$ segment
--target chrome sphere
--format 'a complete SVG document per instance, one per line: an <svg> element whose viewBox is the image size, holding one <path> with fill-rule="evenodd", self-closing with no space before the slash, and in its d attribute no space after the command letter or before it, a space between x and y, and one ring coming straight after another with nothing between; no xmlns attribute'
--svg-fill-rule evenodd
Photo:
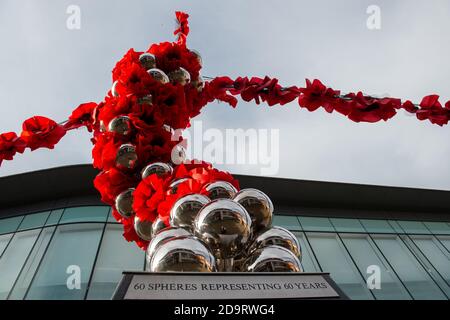
<svg viewBox="0 0 450 320"><path fill-rule="evenodd" d="M209 198L203 195L199 194L191 194L180 198L176 201L171 209L170 214L170 225L174 227L180 227L192 230L195 217L203 206L210 202Z"/></svg>
<svg viewBox="0 0 450 320"><path fill-rule="evenodd" d="M147 70L148 74L157 81L163 84L165 84L169 82L170 81L167 75L161 70L156 68L152 68L152 69Z"/></svg>
<svg viewBox="0 0 450 320"><path fill-rule="evenodd" d="M181 178L173 181L169 186L168 190L168 194L175 194L177 191L179 185L184 182L188 180L188 178Z"/></svg>
<svg viewBox="0 0 450 320"><path fill-rule="evenodd" d="M138 103L141 104L146 104L151 105L153 101L153 96L151 94L147 94L149 95L146 95L138 99Z"/></svg>
<svg viewBox="0 0 450 320"><path fill-rule="evenodd" d="M264 231L255 238L248 251L249 252L271 245L277 245L285 248L292 252L295 256L301 260L302 254L300 245L296 236L286 229L278 226L275 226L271 228Z"/></svg>
<svg viewBox="0 0 450 320"><path fill-rule="evenodd" d="M158 247L152 256L149 267L151 272L213 272L217 271L216 260L204 243L198 239L192 236L184 236L167 240Z"/></svg>
<svg viewBox="0 0 450 320"><path fill-rule="evenodd" d="M203 89L205 85L205 83L203 78L200 74L197 79L191 82L193 87L197 89L198 92L202 92Z"/></svg>
<svg viewBox="0 0 450 320"><path fill-rule="evenodd" d="M127 116L120 116L115 118L110 121L108 127L108 131L111 132L121 135L127 135L131 133L132 129L131 121L129 117Z"/></svg>
<svg viewBox="0 0 450 320"><path fill-rule="evenodd" d="M233 258L240 253L244 249L251 234L251 219L245 209L238 203L228 199L218 199L209 203L202 208L197 215L194 222L194 231L195 235L207 243L212 250L217 259L228 259Z"/></svg>
<svg viewBox="0 0 450 320"><path fill-rule="evenodd" d="M117 195L115 199L115 207L119 214L125 218L127 218L131 217L134 213L133 208L132 210L134 188L130 188L126 190Z"/></svg>
<svg viewBox="0 0 450 320"><path fill-rule="evenodd" d="M184 147L182 145L178 144L172 149L171 154L171 160L173 164L178 165L182 163L186 160L186 151Z"/></svg>
<svg viewBox="0 0 450 320"><path fill-rule="evenodd" d="M117 80L115 81L114 82L111 88L111 93L113 97L117 97L119 96L116 88L117 86L118 81Z"/></svg>
<svg viewBox="0 0 450 320"><path fill-rule="evenodd" d="M198 62L199 62L200 66L202 66L203 65L202 60L202 58L200 54L197 50L191 49L190 52L196 57Z"/></svg>
<svg viewBox="0 0 450 320"><path fill-rule="evenodd" d="M224 181L214 181L216 182L209 183L205 188L209 193L209 195L210 199L214 200L219 199L230 199L234 197L237 192L237 190L231 183Z"/></svg>
<svg viewBox="0 0 450 320"><path fill-rule="evenodd" d="M144 53L139 56L139 60L141 64L146 70L151 69L156 67L156 58L153 54L149 53Z"/></svg>
<svg viewBox="0 0 450 320"><path fill-rule="evenodd" d="M272 223L272 217L274 208L272 203L270 199L266 194L261 191L256 189L249 188L247 189L242 189L234 196L233 200L241 204L247 211L252 219L253 232L257 233L267 228L271 227Z"/></svg>
<svg viewBox="0 0 450 320"><path fill-rule="evenodd" d="M122 144L119 148L117 152L116 159L116 166L120 169L133 169L136 167L138 158L137 157L136 148L134 145L130 144Z"/></svg>
<svg viewBox="0 0 450 320"><path fill-rule="evenodd" d="M303 272L303 269L301 263L297 257L290 251L283 247L278 246L274 245L271 245L266 247L259 249L253 252L249 258L245 261L241 268L242 272Z"/></svg>
<svg viewBox="0 0 450 320"><path fill-rule="evenodd" d="M152 237L153 237L160 231L166 228L167 227L162 220L158 217L153 221L152 228Z"/></svg>
<svg viewBox="0 0 450 320"><path fill-rule="evenodd" d="M144 221L140 220L136 215L134 218L134 228L138 236L142 239L146 241L150 241L151 240L152 232L152 222L150 221Z"/></svg>
<svg viewBox="0 0 450 320"><path fill-rule="evenodd" d="M169 78L171 83L185 85L191 81L191 77L188 71L185 69L181 67L178 68L178 69L171 71L168 75Z"/></svg>
<svg viewBox="0 0 450 320"><path fill-rule="evenodd" d="M142 179L144 179L149 176L153 174L158 174L156 175L161 176L165 174L171 174L173 170L173 169L169 164L161 162L155 162L150 164L143 168L141 175Z"/></svg>
<svg viewBox="0 0 450 320"><path fill-rule="evenodd" d="M146 255L147 267L151 266L150 265L151 259L154 253L160 244L169 239L175 238L183 236L193 236L190 232L182 228L168 227L162 229L157 232L152 232L152 238L148 246L146 251ZM155 219L154 225L158 222Z"/></svg>

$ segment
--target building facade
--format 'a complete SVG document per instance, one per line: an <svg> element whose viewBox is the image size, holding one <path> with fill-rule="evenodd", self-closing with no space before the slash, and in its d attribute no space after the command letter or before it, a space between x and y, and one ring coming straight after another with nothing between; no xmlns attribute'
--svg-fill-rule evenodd
<svg viewBox="0 0 450 320"><path fill-rule="evenodd" d="M302 264L306 272L328 272L341 289L352 299L450 299L450 191L427 190L243 176L237 176L243 187L254 187L266 192L273 200L275 207L274 223L292 231L299 238L303 255ZM126 242L122 236L122 226L111 217L110 208L102 204L91 182L97 173L90 165L76 165L0 178L0 299L110 299L123 271L142 271L145 267L145 253L132 243Z"/></svg>

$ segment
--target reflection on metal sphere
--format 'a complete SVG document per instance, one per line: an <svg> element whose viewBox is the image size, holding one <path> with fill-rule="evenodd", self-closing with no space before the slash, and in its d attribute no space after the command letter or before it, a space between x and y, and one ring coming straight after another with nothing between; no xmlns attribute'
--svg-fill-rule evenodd
<svg viewBox="0 0 450 320"><path fill-rule="evenodd" d="M191 78L191 77L188 71L185 69L181 67L178 68L178 69L171 71L168 75L169 78L171 83L185 85L190 82Z"/></svg>
<svg viewBox="0 0 450 320"><path fill-rule="evenodd" d="M147 94L149 95L146 95L138 99L138 103L141 104L146 104L151 105L153 101L153 96L151 94Z"/></svg>
<svg viewBox="0 0 450 320"><path fill-rule="evenodd" d="M122 144L119 148L117 152L116 161L116 166L120 169L133 169L136 167L138 158L137 155L135 146L131 144Z"/></svg>
<svg viewBox="0 0 450 320"><path fill-rule="evenodd" d="M141 221L136 215L134 218L134 228L138 236L142 239L146 241L150 241L151 240L152 228L152 222L150 221Z"/></svg>
<svg viewBox="0 0 450 320"><path fill-rule="evenodd" d="M118 195L115 199L115 207L119 214L124 217L127 218L131 217L134 212L132 208L133 200L133 193L135 189L133 188L129 188Z"/></svg>
<svg viewBox="0 0 450 320"><path fill-rule="evenodd" d="M271 245L277 245L285 248L292 252L295 256L301 260L301 248L297 237L286 229L278 226L273 227L264 231L256 237L254 241L250 247L248 253L258 249Z"/></svg>
<svg viewBox="0 0 450 320"><path fill-rule="evenodd" d="M182 163L186 160L186 151L184 147L182 145L178 144L174 146L171 152L171 159L172 163L176 165L180 165Z"/></svg>
<svg viewBox="0 0 450 320"><path fill-rule="evenodd" d="M228 199L219 199L211 202L204 206L197 215L194 224L194 229L195 235L207 243L212 250L217 259L229 259L235 257L244 249L251 234L251 219L245 209L238 203Z"/></svg>
<svg viewBox="0 0 450 320"><path fill-rule="evenodd" d="M127 135L131 133L131 129L132 129L130 118L127 116L120 116L115 118L110 121L108 127L108 131L111 132L121 135Z"/></svg>
<svg viewBox="0 0 450 320"><path fill-rule="evenodd" d="M192 236L184 236L167 240L158 247L152 256L150 264L150 272L214 272L217 270L216 261L214 257L205 245L198 239Z"/></svg>
<svg viewBox="0 0 450 320"><path fill-rule="evenodd" d="M150 53L144 53L139 56L139 60L141 64L146 70L151 69L156 67L156 59L154 55Z"/></svg>
<svg viewBox="0 0 450 320"><path fill-rule="evenodd" d="M171 226L178 227L186 228L191 231L193 227L193 222L196 216L200 210L203 206L210 202L209 198L203 195L199 194L192 194L179 198L174 204L170 212L170 222Z"/></svg>
<svg viewBox="0 0 450 320"><path fill-rule="evenodd" d="M249 188L247 189L243 189L238 192L232 200L239 202L247 211L252 219L252 225L254 233L257 233L264 229L269 228L272 224L273 205L270 199L266 194L261 191L256 189Z"/></svg>
<svg viewBox="0 0 450 320"><path fill-rule="evenodd" d="M144 168L143 169L141 175L142 179L144 179L152 174L156 174L160 176L167 174L171 174L173 169L172 168L169 164L161 162L156 162L148 165Z"/></svg>
<svg viewBox="0 0 450 320"><path fill-rule="evenodd" d="M200 74L197 79L191 82L193 87L197 89L198 92L202 92L205 86L205 83L203 78Z"/></svg>
<svg viewBox="0 0 450 320"><path fill-rule="evenodd" d="M119 96L116 88L118 83L117 79L116 82L115 80L111 88L111 93L113 97L117 97Z"/></svg>
<svg viewBox="0 0 450 320"><path fill-rule="evenodd" d="M209 195L210 199L214 200L219 199L229 199L233 198L237 191L235 187L230 183L225 181L214 181L216 182L209 183L205 188L209 193Z"/></svg>
<svg viewBox="0 0 450 320"><path fill-rule="evenodd" d="M168 77L162 70L156 68L152 68L152 69L147 70L148 74L152 77L157 81L163 84L165 84L169 82L169 78Z"/></svg>
<svg viewBox="0 0 450 320"><path fill-rule="evenodd" d="M302 266L299 260L292 252L281 246L272 245L270 246L264 247L253 252L249 258L245 261L242 267L242 271L247 272L303 272Z"/></svg>
<svg viewBox="0 0 450 320"><path fill-rule="evenodd" d="M184 182L188 180L188 178L181 178L173 181L169 186L168 190L168 194L175 194L177 191L179 185Z"/></svg>
<svg viewBox="0 0 450 320"><path fill-rule="evenodd" d="M166 228L167 227L164 223L160 218L159 216L153 221L152 228L152 237L153 237L160 231Z"/></svg>

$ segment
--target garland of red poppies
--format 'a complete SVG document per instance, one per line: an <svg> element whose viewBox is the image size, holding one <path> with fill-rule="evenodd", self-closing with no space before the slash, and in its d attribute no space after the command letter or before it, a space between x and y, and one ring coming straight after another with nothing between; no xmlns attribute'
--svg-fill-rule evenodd
<svg viewBox="0 0 450 320"><path fill-rule="evenodd" d="M448 123L450 116L450 100L442 106L437 95L428 95L418 104L396 98L377 98L365 95L361 92L343 94L337 90L327 87L318 80L306 80L306 87L282 87L275 78L240 77L234 80L227 77L217 77L209 81L204 81L200 74L202 60L200 55L186 46L186 39L189 32L188 15L177 11L178 29L174 32L178 41L153 44L146 52L136 52L131 48L112 70L113 86L101 103L90 102L82 104L74 110L66 122L59 124L47 117L35 116L23 122L21 135L11 132L0 134L0 165L3 160L12 160L16 153L23 153L25 149L53 148L69 130L86 127L89 132L93 132L93 166L101 171L94 181L95 186L101 195L102 201L112 206L114 217L124 225L126 239L137 243L141 248L146 248L148 241L139 237L133 226L134 216L129 216L118 211L115 202L118 196L132 189L132 213L141 221L152 221L159 218L165 225L169 225L169 211L175 201L187 194L196 193L209 195L206 185L216 181L227 181L239 190L238 182L228 173L213 168L211 164L200 161L186 161L183 151L186 141L175 137L172 130L189 128L191 119L199 114L204 106L215 100L225 101L235 108L238 95L245 101L265 102L270 106L287 104L297 99L299 106L313 112L322 106L328 113L337 112L356 122L376 122L390 119L401 109L413 114L420 120L426 120L441 126ZM160 163L170 163L172 169L162 173L145 175L142 171L155 162Z"/></svg>

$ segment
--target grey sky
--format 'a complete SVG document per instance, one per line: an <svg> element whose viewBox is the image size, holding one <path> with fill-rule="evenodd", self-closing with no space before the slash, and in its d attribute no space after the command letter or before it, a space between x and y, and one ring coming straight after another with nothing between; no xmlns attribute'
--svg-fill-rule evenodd
<svg viewBox="0 0 450 320"><path fill-rule="evenodd" d="M360 90L375 94L387 94L419 101L422 96L433 93L441 94L443 102L450 99L450 62L450 2L446 0L424 1L399 0L393 1L299 1L241 1L135 1L91 0L87 1L1 0L0 5L0 103L0 132L19 131L22 121L33 115L44 115L59 121L66 119L74 107L83 102L101 100L111 85L111 71L116 61L131 47L145 51L149 44L173 39L175 9L190 13L191 32L187 46L197 49L204 57L203 75L256 76L268 75L279 78L283 85L304 85L304 78L319 78L326 84L343 91ZM280 128L280 168L278 176L304 179L444 189L450 189L450 159L449 127L437 127L401 113L389 122L376 124L357 124L337 114L330 115L322 111L309 113L294 103L281 107L258 106L241 102L235 110L222 103L210 104L198 118L205 128ZM19 155L12 161L4 161L0 170L1 176L56 166L91 162L91 145L88 132L80 130L70 133L52 150L40 150ZM67 30L66 25L66 9L71 3L81 7L81 30ZM367 8L371 3L381 7L381 30L368 30L366 26ZM260 174L256 166L218 166L236 173Z"/></svg>

